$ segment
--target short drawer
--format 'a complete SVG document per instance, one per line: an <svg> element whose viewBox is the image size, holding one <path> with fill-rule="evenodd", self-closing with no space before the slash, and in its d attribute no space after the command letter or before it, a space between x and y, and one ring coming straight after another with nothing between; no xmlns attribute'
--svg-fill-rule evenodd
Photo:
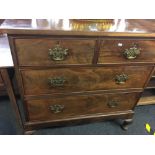
<svg viewBox="0 0 155 155"><path fill-rule="evenodd" d="M61 97L52 99L38 100L34 100L26 101L27 107L28 107L29 121L39 121L52 120L56 120L63 119L71 117L76 117L86 115L104 114L122 111L132 110L132 109L136 103L138 98L139 98L139 93L116 93L114 94L107 94L87 95L75 96Z"/></svg>
<svg viewBox="0 0 155 155"><path fill-rule="evenodd" d="M91 64L94 54L96 40L82 39L59 39L43 38L40 38L36 39L15 39L15 44L17 55L18 61L20 66L46 66L62 64Z"/></svg>
<svg viewBox="0 0 155 155"><path fill-rule="evenodd" d="M103 90L117 89L138 88L143 88L145 83L149 76L153 68L152 66L117 66L115 67L97 67L69 68L59 68L36 70L21 70L23 80L25 95L37 95L42 94L63 93L67 93L84 91Z"/></svg>
<svg viewBox="0 0 155 155"><path fill-rule="evenodd" d="M101 48L100 49L98 62L99 64L110 63L127 63L146 62L155 62L155 40L123 40L119 39L121 40L103 40L101 44Z"/></svg>

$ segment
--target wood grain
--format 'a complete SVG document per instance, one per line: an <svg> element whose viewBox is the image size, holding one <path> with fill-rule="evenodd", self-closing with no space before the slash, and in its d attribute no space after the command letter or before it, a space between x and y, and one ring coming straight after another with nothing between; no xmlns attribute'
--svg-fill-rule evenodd
<svg viewBox="0 0 155 155"><path fill-rule="evenodd" d="M21 70L21 75L22 73L25 95L39 95L43 94L60 93L67 93L85 91L106 90L118 89L139 88L143 88L144 85L149 75L153 68L152 66L122 66L118 67L97 67L91 68L87 67L83 68L66 68L52 69L34 70L36 69L28 70ZM65 81L64 85L61 87L53 87L49 85L49 78L54 78L56 77L62 77L66 80ZM124 74L128 75L128 80L123 84L116 84L115 79L116 75L121 75L119 74Z"/></svg>
<svg viewBox="0 0 155 155"><path fill-rule="evenodd" d="M95 46L96 41L91 39L76 39L69 38L71 39L53 38L37 38L33 39L15 39L15 43L17 55L18 57L19 65L22 66L26 65L27 66L46 66L62 64L91 64L93 59ZM49 56L49 49L51 49L55 48L57 44L61 45L59 46L65 49L68 49L68 54L64 60L62 61L56 61L52 60Z"/></svg>
<svg viewBox="0 0 155 155"><path fill-rule="evenodd" d="M139 93L116 93L114 94L102 94L87 96L84 95L80 96L71 96L63 98L61 97L56 98L52 99L38 100L34 100L26 101L27 107L28 105L29 117L29 121L41 121L46 120L46 121L50 120L54 120L63 119L70 117L76 117L85 115L98 114L114 113L115 112L128 110L132 110L139 95ZM58 113L54 113L48 108L52 105L56 105L54 104L64 105L64 108L62 112ZM112 108L107 105L111 101L115 101L119 104L117 106Z"/></svg>
<svg viewBox="0 0 155 155"><path fill-rule="evenodd" d="M99 64L110 63L134 63L141 62L139 63L151 62L155 62L155 40L145 40L127 39L108 40L104 39L106 40L102 40L99 57L99 61L98 62ZM137 45L137 48L141 49L140 52L140 53L136 58L132 60L128 60L123 54L125 50L130 48L134 46L132 45L135 44Z"/></svg>

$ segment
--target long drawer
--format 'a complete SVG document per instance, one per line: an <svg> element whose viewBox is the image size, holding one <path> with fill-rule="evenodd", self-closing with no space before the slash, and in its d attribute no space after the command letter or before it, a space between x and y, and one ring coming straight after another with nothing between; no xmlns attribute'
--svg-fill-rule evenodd
<svg viewBox="0 0 155 155"><path fill-rule="evenodd" d="M129 39L131 40L116 39L118 40L102 40L102 41L99 54L99 58L98 62L99 64L110 63L125 63L148 62L155 62L155 40L135 40Z"/></svg>
<svg viewBox="0 0 155 155"><path fill-rule="evenodd" d="M18 61L20 66L47 66L61 64L91 64L94 54L96 40L90 39L70 39L42 38L36 38L34 39L31 38L27 39L15 39L15 44L17 55Z"/></svg>
<svg viewBox="0 0 155 155"><path fill-rule="evenodd" d="M42 94L61 93L67 93L84 91L103 90L119 89L136 88L143 88L146 81L149 75L153 68L152 66L117 66L113 67L94 67L72 68L58 68L37 70L33 69L25 70L21 70L22 75L25 94L26 95L38 95Z"/></svg>
<svg viewBox="0 0 155 155"><path fill-rule="evenodd" d="M132 110L140 94L138 93L117 93L113 94L104 94L88 95L74 96L62 97L50 99L34 100L26 101L26 102L28 109L28 115L29 121L38 121L53 120L64 119L70 117L76 117L84 115L99 114L104 114L122 111Z"/></svg>

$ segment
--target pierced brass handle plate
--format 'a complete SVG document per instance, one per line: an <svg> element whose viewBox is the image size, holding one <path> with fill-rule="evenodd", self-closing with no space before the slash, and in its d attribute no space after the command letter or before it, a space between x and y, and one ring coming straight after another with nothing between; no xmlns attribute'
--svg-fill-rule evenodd
<svg viewBox="0 0 155 155"><path fill-rule="evenodd" d="M65 60L65 59L68 54L68 49L62 48L58 43L53 49L49 49L49 58L50 56L51 60L56 61L61 61Z"/></svg>
<svg viewBox="0 0 155 155"><path fill-rule="evenodd" d="M55 78L50 78L48 79L49 83L50 86L53 87L60 87L64 86L64 84L66 81L64 77L53 77Z"/></svg>
<svg viewBox="0 0 155 155"><path fill-rule="evenodd" d="M130 48L125 50L123 54L125 57L125 58L129 60L136 59L139 54L140 56L140 52L141 48L138 48L136 44L134 44L133 47Z"/></svg>
<svg viewBox="0 0 155 155"><path fill-rule="evenodd" d="M107 104L109 108L114 108L118 106L118 101L112 100L107 103Z"/></svg>
<svg viewBox="0 0 155 155"><path fill-rule="evenodd" d="M54 105L52 105L48 108L54 113L58 113L62 112L65 106L64 105L56 104Z"/></svg>
<svg viewBox="0 0 155 155"><path fill-rule="evenodd" d="M128 79L129 79L128 76L129 75L127 75L123 73L124 74L116 75L115 78L115 83L118 84L125 84Z"/></svg>

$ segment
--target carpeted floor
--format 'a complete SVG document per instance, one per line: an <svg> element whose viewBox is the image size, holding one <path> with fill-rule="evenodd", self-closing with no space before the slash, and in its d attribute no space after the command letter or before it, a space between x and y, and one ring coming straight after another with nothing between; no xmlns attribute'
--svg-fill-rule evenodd
<svg viewBox="0 0 155 155"><path fill-rule="evenodd" d="M147 133L145 130L145 123L150 123L151 127L155 129L155 105L149 105L147 106L142 106L136 107L134 119L133 123L129 127L128 131L123 131L117 123L113 121L106 121L102 122L79 125L63 127L51 128L38 130L33 134L38 135L43 135L41 134L50 135L147 135ZM19 128L18 124L16 124L14 113L11 108L11 106L8 98L6 97L4 98L0 98L0 135L14 135L18 133L19 133Z"/></svg>

